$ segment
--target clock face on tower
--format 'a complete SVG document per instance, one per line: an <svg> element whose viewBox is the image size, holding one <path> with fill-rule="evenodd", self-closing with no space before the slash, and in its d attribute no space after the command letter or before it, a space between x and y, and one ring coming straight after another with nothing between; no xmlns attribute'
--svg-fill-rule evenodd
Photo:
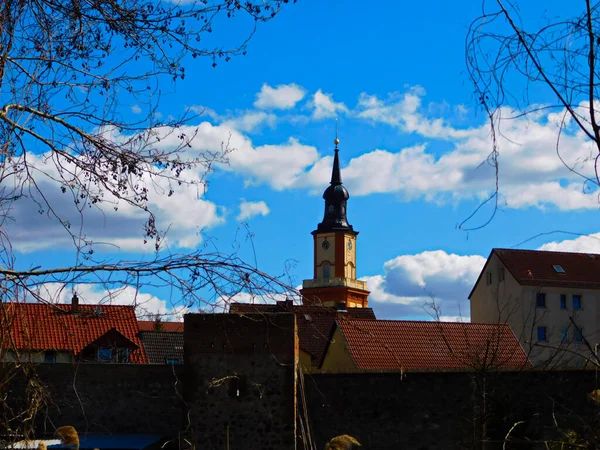
<svg viewBox="0 0 600 450"><path fill-rule="evenodd" d="M321 245L324 250L327 250L330 246L330 244L328 240L324 240Z"/></svg>
<svg viewBox="0 0 600 450"><path fill-rule="evenodd" d="M348 251L351 251L353 247L352 241L349 240L347 244L347 247Z"/></svg>

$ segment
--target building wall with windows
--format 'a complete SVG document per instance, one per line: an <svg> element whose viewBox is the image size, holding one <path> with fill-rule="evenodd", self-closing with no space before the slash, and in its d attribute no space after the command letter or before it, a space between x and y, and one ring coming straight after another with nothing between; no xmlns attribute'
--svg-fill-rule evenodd
<svg viewBox="0 0 600 450"><path fill-rule="evenodd" d="M46 351L24 351L20 352L18 357L13 351L8 351L1 360L3 362L15 362L48 363L70 363L74 362L74 358L72 352Z"/></svg>
<svg viewBox="0 0 600 450"><path fill-rule="evenodd" d="M600 345L598 324L600 320L600 309L596 306L600 298L600 290L566 287L555 287L545 286L541 283L535 286L523 286L513 276L497 255L492 253L470 296L471 321L477 323L508 323L534 365L581 367L591 355L590 349L595 350L596 343Z"/></svg>

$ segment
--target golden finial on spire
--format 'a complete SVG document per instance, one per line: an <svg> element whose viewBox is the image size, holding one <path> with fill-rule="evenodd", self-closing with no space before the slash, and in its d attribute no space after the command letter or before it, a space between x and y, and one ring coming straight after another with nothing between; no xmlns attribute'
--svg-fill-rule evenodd
<svg viewBox="0 0 600 450"><path fill-rule="evenodd" d="M338 119L336 116L336 136L334 142L337 150L338 145L340 141L338 138Z"/></svg>

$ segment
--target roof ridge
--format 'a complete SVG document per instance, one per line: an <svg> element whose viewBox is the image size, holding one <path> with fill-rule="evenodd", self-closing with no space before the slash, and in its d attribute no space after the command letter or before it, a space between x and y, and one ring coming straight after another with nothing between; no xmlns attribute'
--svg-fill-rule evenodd
<svg viewBox="0 0 600 450"><path fill-rule="evenodd" d="M543 253L569 254L588 255L593 255L600 256L600 253L586 252L565 251L549 250L524 249L504 248L501 247L497 248L493 248L492 251L511 251L520 252Z"/></svg>
<svg viewBox="0 0 600 450"><path fill-rule="evenodd" d="M425 320L415 320L393 319L378 319L374 320L372 319L360 318L352 317L352 321L358 321L384 323L418 323L445 324L468 325L474 325L497 326L508 326L508 324L504 323L493 324L480 322L455 322L447 321Z"/></svg>

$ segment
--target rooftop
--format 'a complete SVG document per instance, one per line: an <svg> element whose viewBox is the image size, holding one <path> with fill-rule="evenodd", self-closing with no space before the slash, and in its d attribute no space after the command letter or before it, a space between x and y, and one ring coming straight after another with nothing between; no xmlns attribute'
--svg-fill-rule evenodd
<svg viewBox="0 0 600 450"><path fill-rule="evenodd" d="M348 350L357 369L368 370L392 370L415 371L444 370L472 370L484 368L492 368L517 369L530 366L528 359L508 325L477 324L469 323L384 320L362 320L356 319L351 321L337 321L337 325L342 333Z"/></svg>
<svg viewBox="0 0 600 450"><path fill-rule="evenodd" d="M161 322L153 321L138 321L139 331L155 331L180 333L184 333L184 322L177 322L159 321Z"/></svg>
<svg viewBox="0 0 600 450"><path fill-rule="evenodd" d="M493 249L491 254L495 253L506 267L513 277L522 285L537 285L561 287L590 288L600 288L600 255L594 254L530 250Z"/></svg>
<svg viewBox="0 0 600 450"><path fill-rule="evenodd" d="M341 311L319 305L294 305L290 302L277 302L277 304L259 304L231 303L230 312L235 313L270 313L290 311L295 313L298 331L299 344L301 349L308 353L315 364L320 364L329 341L329 336L336 320L353 320L357 318L368 320L376 319L374 312L371 308L351 308Z"/></svg>
<svg viewBox="0 0 600 450"><path fill-rule="evenodd" d="M177 332L151 331L141 331L140 335L150 364L183 363L184 359L184 337L183 333Z"/></svg>
<svg viewBox="0 0 600 450"><path fill-rule="evenodd" d="M113 305L79 305L77 312L73 312L70 304L21 303L13 302L3 303L4 312L3 319L9 321L10 336L16 348L22 350L40 350L71 351L76 355L99 338L103 336L110 331L114 330L136 345L137 349L130 354L133 362L146 363L147 359L138 335L138 325L133 306Z"/></svg>

